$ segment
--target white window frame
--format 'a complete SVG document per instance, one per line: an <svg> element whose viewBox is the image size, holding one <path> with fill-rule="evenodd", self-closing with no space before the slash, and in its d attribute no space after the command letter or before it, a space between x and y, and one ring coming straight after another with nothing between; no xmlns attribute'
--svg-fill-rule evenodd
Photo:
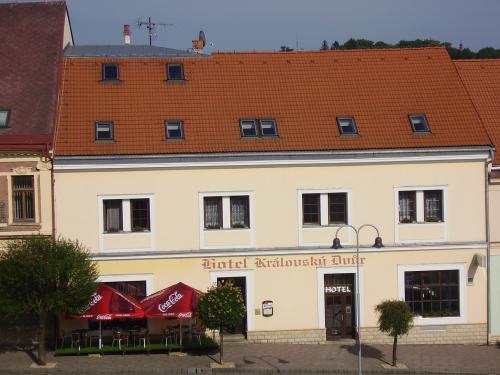
<svg viewBox="0 0 500 375"><path fill-rule="evenodd" d="M352 209L352 189L346 189L334 188L332 189L304 189L298 190L297 200L298 216L298 220L299 246L316 246L331 245L331 243L314 243L304 242L303 237L303 229L326 228L332 228L339 227L343 225L352 225L353 216ZM347 193L347 224L329 224L329 213L328 194L333 193ZM302 196L305 194L320 194L320 225L306 224L303 223L303 205ZM344 245L352 245L352 230L348 230L348 242Z"/></svg>
<svg viewBox="0 0 500 375"><path fill-rule="evenodd" d="M394 188L394 199L395 243L409 243L432 242L446 242L448 239L448 186L444 185L439 185L437 186L407 186ZM443 238L433 238L421 240L400 240L399 229L402 226L421 226L419 225L434 226L444 226L444 234ZM442 190L442 203L443 207L442 209L443 221L439 222L425 222L424 213L425 209L424 192L429 190ZM416 191L416 215L417 223L399 223L399 191Z"/></svg>
<svg viewBox="0 0 500 375"><path fill-rule="evenodd" d="M398 295L400 300L405 301L405 272L420 271L459 270L459 294L460 316L456 317L423 317L415 316L414 321L415 325L435 325L458 324L466 323L467 319L467 311L466 294L467 276L465 272L465 263L452 263L448 264L427 264L405 265L398 265Z"/></svg>
<svg viewBox="0 0 500 375"><path fill-rule="evenodd" d="M233 191L229 192L205 192L199 193L199 225L200 247L202 249L246 248L251 248L255 247L255 226L256 228L254 209L254 197L252 191ZM206 246L205 241L205 232L209 231L249 231L251 236L251 241L249 245L212 246ZM230 197L233 196L248 196L249 202L249 228L231 228L231 216ZM222 228L218 229L206 229L204 221L205 217L204 212L204 197L222 197Z"/></svg>
<svg viewBox="0 0 500 375"><path fill-rule="evenodd" d="M125 252L146 251L150 251L154 249L155 245L154 241L156 233L155 228L155 213L154 194L115 194L111 195L97 195L98 204L99 246L99 252ZM130 199L149 199L150 231L139 231L135 232L131 231L130 204ZM104 238L107 236L150 236L150 247L142 249L114 249L104 250ZM118 232L112 232L108 233L104 231L104 200L112 200L117 199L122 200L122 210L123 230Z"/></svg>

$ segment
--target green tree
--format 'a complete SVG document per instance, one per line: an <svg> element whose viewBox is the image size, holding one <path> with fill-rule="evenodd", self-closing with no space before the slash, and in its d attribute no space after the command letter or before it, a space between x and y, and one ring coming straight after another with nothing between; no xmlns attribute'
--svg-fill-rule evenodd
<svg viewBox="0 0 500 375"><path fill-rule="evenodd" d="M75 314L85 308L91 295L95 291L98 274L96 264L90 260L88 252L80 243L65 239L54 240L48 237L34 236L8 242L6 251L0 253L0 311L7 317L14 317L25 314L37 320L38 362L42 365L46 363L45 339L46 331L46 324L48 317Z"/></svg>
<svg viewBox="0 0 500 375"><path fill-rule="evenodd" d="M332 50L336 50L340 48L340 45L338 41L336 39L331 45L330 49Z"/></svg>
<svg viewBox="0 0 500 375"><path fill-rule="evenodd" d="M329 48L329 46L327 40L323 40L322 43L320 50L328 50Z"/></svg>
<svg viewBox="0 0 500 375"><path fill-rule="evenodd" d="M375 309L379 314L378 323L380 331L386 333L393 338L393 352L392 365L396 367L397 357L396 353L397 347L397 337L407 334L413 325L413 315L405 301L397 300L386 300L377 305Z"/></svg>
<svg viewBox="0 0 500 375"><path fill-rule="evenodd" d="M223 341L224 331L232 328L242 320L245 314L246 310L240 289L236 287L230 282L222 284L220 283L209 288L205 294L200 298L197 309L200 319L205 326L210 329L219 331L220 343L220 363L223 364Z"/></svg>

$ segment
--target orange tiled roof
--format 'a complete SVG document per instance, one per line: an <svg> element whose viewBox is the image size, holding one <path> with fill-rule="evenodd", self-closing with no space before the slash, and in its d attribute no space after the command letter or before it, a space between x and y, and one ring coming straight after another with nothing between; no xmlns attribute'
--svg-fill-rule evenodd
<svg viewBox="0 0 500 375"><path fill-rule="evenodd" d="M183 153L304 151L463 146L470 145L489 145L490 141L446 50L441 48L399 49L271 53L262 52L214 53L212 57L166 58L66 58L62 105L57 135L56 154L60 156L81 155L156 154ZM275 118L280 136L276 139L241 139L238 120L243 118ZM114 124L115 143L94 143L94 125L96 120L112 120ZM165 141L164 123L165 119L183 119L185 141ZM104 84L99 82L102 62L118 62L122 84ZM341 137L335 121L338 115L354 115L360 136ZM166 62L183 62L187 82L173 84L165 82ZM430 135L413 134L407 116L411 113L425 113L432 131Z"/></svg>
<svg viewBox="0 0 500 375"><path fill-rule="evenodd" d="M482 120L491 139L496 147L496 154L494 164L500 164L500 68L500 59L495 60L456 60L455 64L459 73Z"/></svg>

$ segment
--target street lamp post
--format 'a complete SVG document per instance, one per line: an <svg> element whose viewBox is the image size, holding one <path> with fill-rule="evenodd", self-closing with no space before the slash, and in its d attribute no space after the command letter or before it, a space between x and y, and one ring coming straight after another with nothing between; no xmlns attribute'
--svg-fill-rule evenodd
<svg viewBox="0 0 500 375"><path fill-rule="evenodd" d="M356 337L358 349L358 375L362 375L362 368L361 364L362 358L361 348L360 327L360 292L359 269L360 260L359 253L359 234L362 229L366 227L371 227L376 230L377 236L372 247L379 248L383 247L382 239L377 228L371 224L364 224L357 228L351 225L343 225L338 228L335 235L332 246L333 249L337 249L342 248L338 234L340 230L346 227L351 229L355 232L356 236L356 296L355 300L356 306Z"/></svg>

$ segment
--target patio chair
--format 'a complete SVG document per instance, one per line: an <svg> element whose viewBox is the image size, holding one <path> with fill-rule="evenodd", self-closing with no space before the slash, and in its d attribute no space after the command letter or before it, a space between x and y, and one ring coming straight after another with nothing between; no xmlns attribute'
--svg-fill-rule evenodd
<svg viewBox="0 0 500 375"><path fill-rule="evenodd" d="M78 349L79 352L81 348L81 333L79 332L72 332L71 335L71 345L72 349L74 347Z"/></svg>
<svg viewBox="0 0 500 375"><path fill-rule="evenodd" d="M162 330L163 334L162 343L164 342L166 347L168 344L168 343L170 339L170 343L177 343L177 335L176 331L170 328L163 328Z"/></svg>
<svg viewBox="0 0 500 375"><path fill-rule="evenodd" d="M72 335L71 333L64 330L60 330L60 334L58 339L59 341L59 347L62 348L63 348L65 342L68 340L72 348L73 346L73 340Z"/></svg>
<svg viewBox="0 0 500 375"><path fill-rule="evenodd" d="M149 334L149 330L141 330L139 331L133 332L133 338L134 346L137 339L138 339L139 345L141 345L141 342L144 349L146 346L146 344L150 345Z"/></svg>
<svg viewBox="0 0 500 375"><path fill-rule="evenodd" d="M114 347L115 343L118 343L118 347L121 351L122 347L122 342L126 342L127 347L129 345L129 341L128 332L127 334L120 332L122 331L114 330L113 332L113 336L112 347Z"/></svg>

